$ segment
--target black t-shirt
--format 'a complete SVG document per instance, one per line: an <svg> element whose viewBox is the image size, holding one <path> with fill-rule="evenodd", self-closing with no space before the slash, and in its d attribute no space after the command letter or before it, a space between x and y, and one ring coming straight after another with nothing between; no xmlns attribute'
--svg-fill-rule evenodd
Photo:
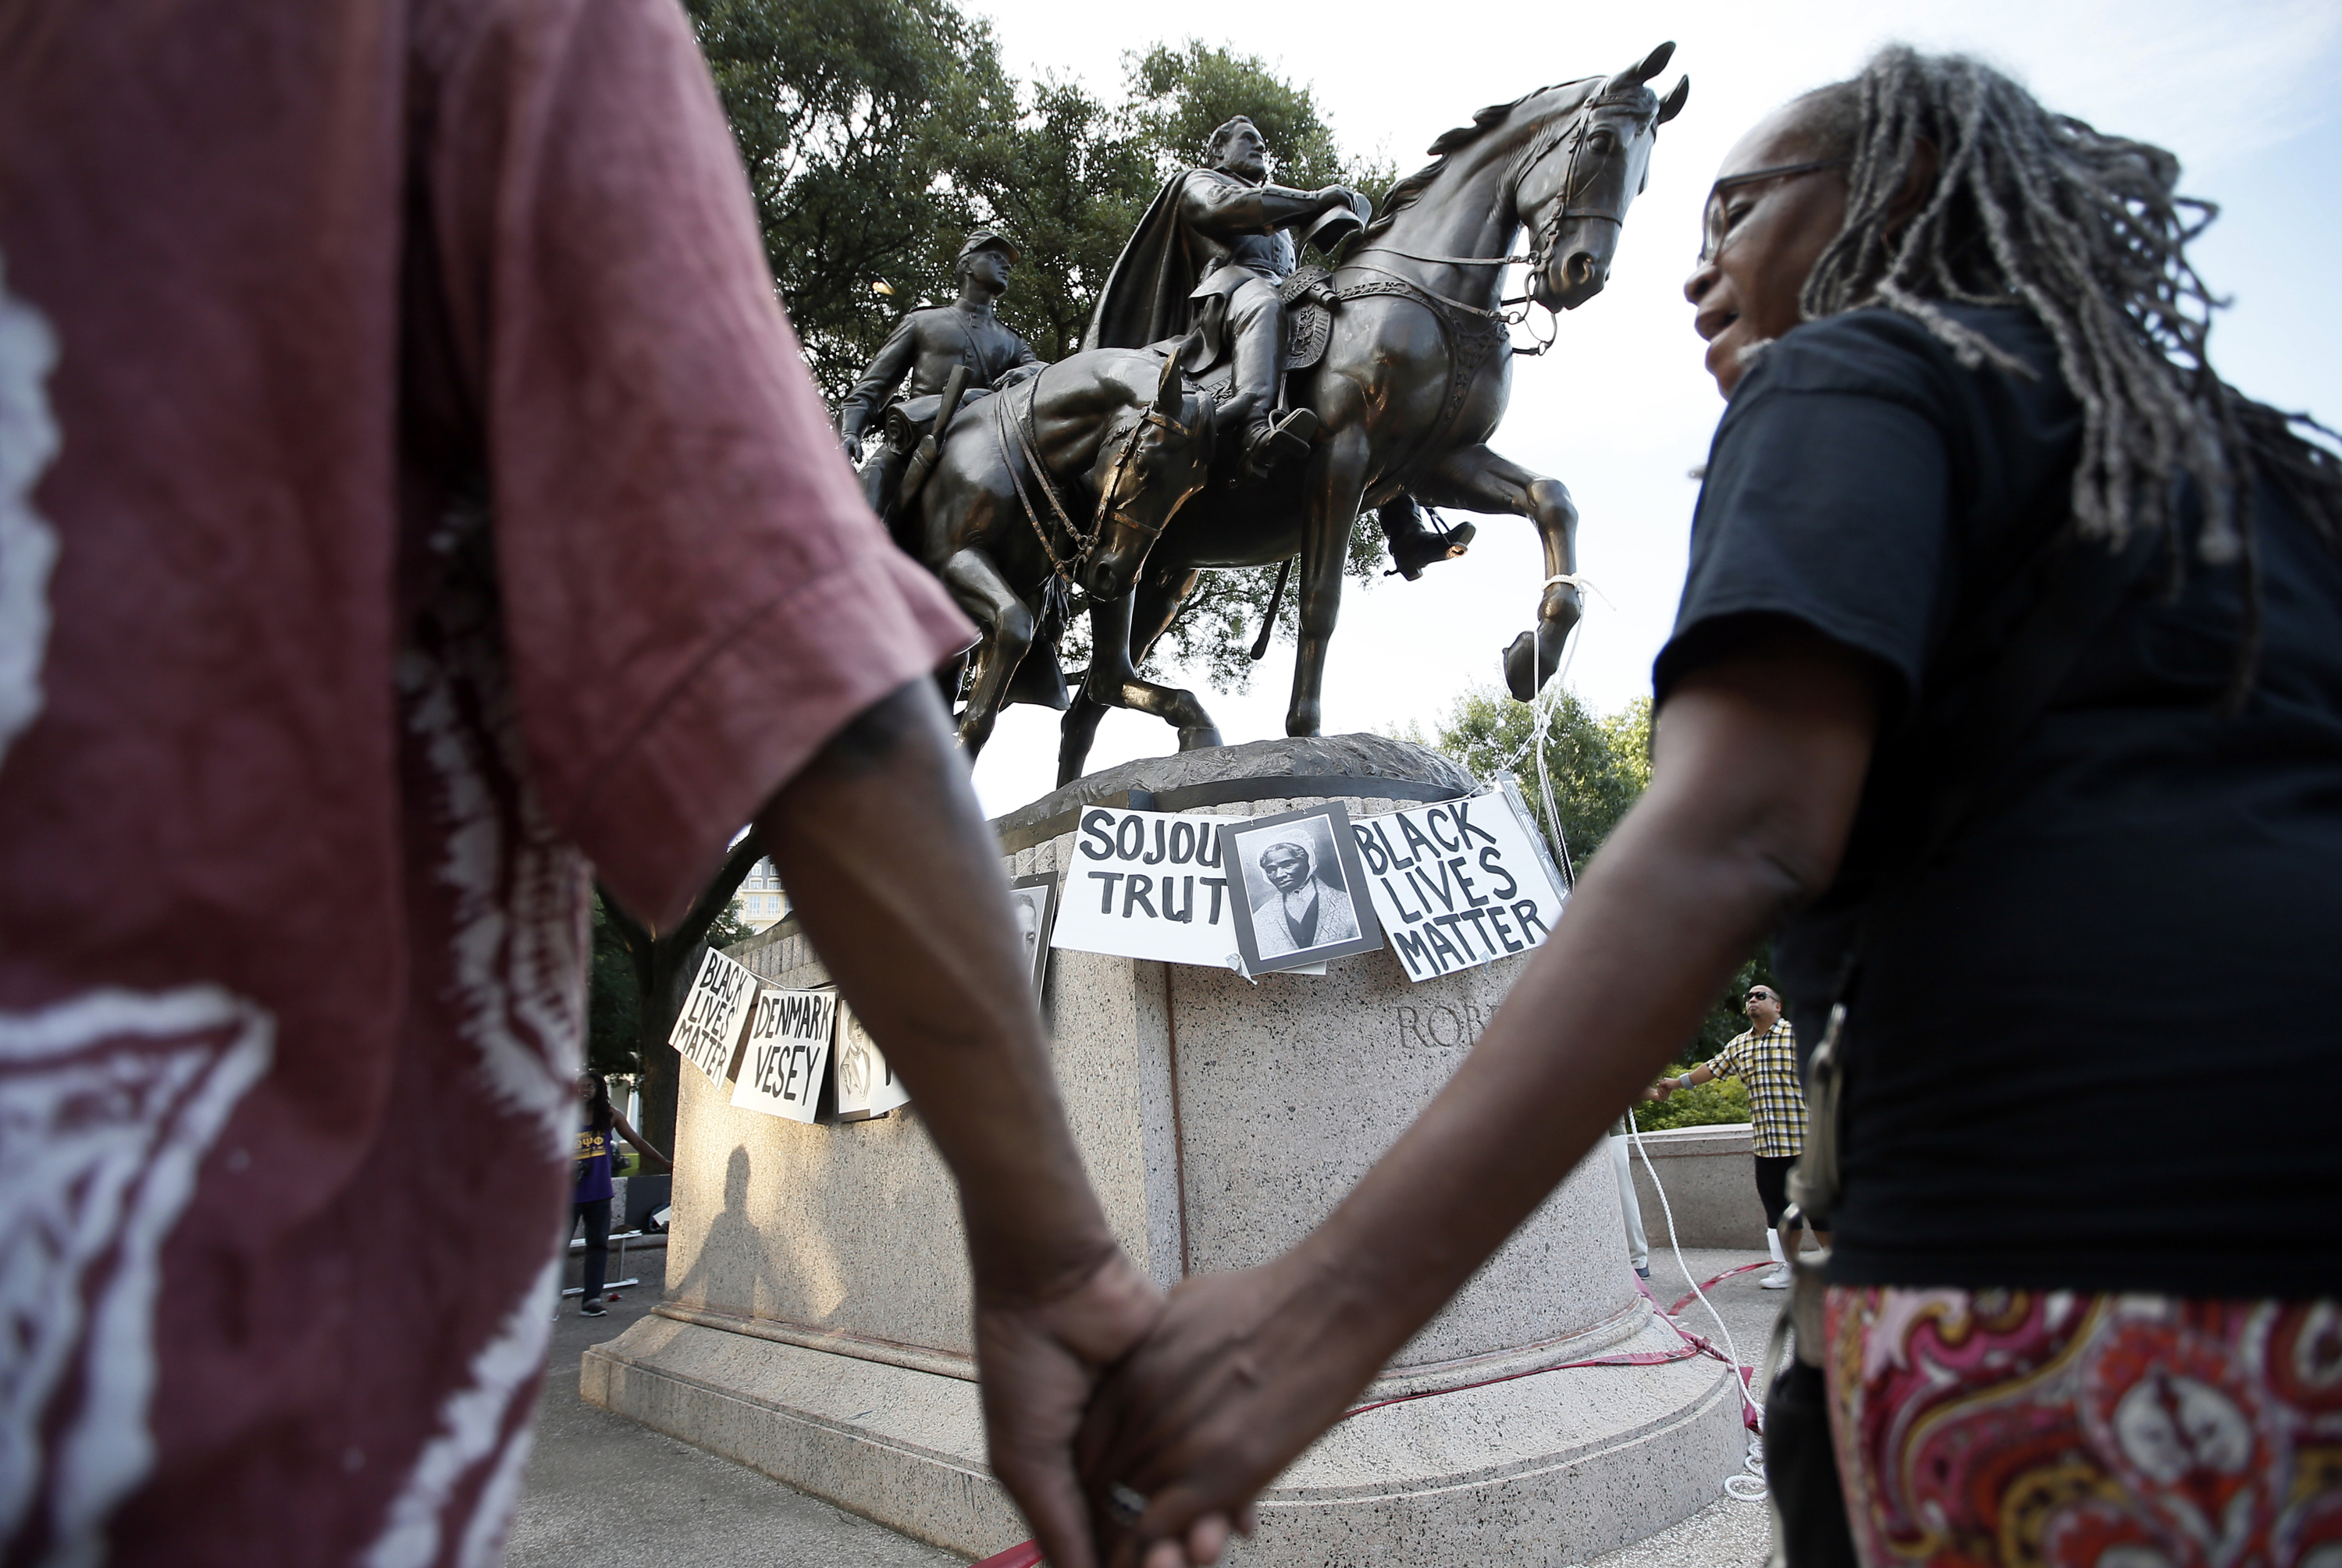
<svg viewBox="0 0 2342 1568"><path fill-rule="evenodd" d="M1849 1015L1844 1182L1831 1276L1841 1283L2157 1290L2200 1296L2341 1293L2342 996L2324 990L2342 974L2342 567L2266 484L2255 494L2265 643L2257 679L2241 714L2220 711L2237 663L2244 573L2188 555L2175 595L2168 556L2147 570L1938 858L1880 884L1865 871L1906 827L1923 784L1875 766L1837 886L1778 934L1776 964L1802 1041L1818 1041L1849 936L1872 904L1861 984ZM1687 668L1729 652L1767 617L1789 616L1876 660L1891 688L1880 760L1908 754L1995 651L1971 623L1997 614L2046 541L2067 524L2080 421L2045 329L2022 310L1952 307L1952 314L2040 371L2037 380L1964 366L1921 323L1878 309L1827 318L1787 334L1745 377L1715 437L1677 625L1654 672L1660 700Z"/></svg>

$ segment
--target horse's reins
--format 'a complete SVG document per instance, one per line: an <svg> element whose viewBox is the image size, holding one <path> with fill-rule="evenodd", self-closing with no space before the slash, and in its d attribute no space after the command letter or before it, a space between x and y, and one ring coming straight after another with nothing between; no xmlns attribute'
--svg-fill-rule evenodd
<svg viewBox="0 0 2342 1568"><path fill-rule="evenodd" d="M1588 101L1571 118L1569 130L1527 158L1511 181L1514 191L1553 154L1566 147L1569 154L1556 210L1538 226L1528 253L1491 257L1428 255L1407 252L1384 243L1366 245L1354 255L1382 253L1426 264L1467 266L1526 265L1535 272L1545 270L1563 224L1572 217L1597 219L1623 227L1623 218L1617 214L1569 205L1576 190L1576 165L1602 99ZM1351 259L1344 264L1398 280L1441 304L1484 319L1516 326L1526 321L1531 295L1501 298L1496 309L1466 304L1386 269ZM1534 356L1548 351L1554 340L1548 336L1533 348L1513 350L1518 355ZM1504 308L1516 305L1522 307L1516 315Z"/></svg>
<svg viewBox="0 0 2342 1568"><path fill-rule="evenodd" d="M1074 579L1097 544L1109 520L1144 534L1151 540L1158 538L1170 519L1151 527L1130 518L1126 512L1136 497L1116 503L1123 474L1147 424L1157 424L1186 439L1192 434L1189 428L1151 406L1128 427L1100 493L1090 529L1086 535L1074 524L1048 470L1038 456L1034 435L1026 430L1046 370L1031 378L1029 394L1023 401L1022 417L1011 414L1006 407L1006 397L996 397L995 426L1006 425L1014 432L1018 447L1059 523L1077 547L1069 564L1057 554L1004 439L999 444L1016 492L1054 574L1069 594L1080 591Z"/></svg>

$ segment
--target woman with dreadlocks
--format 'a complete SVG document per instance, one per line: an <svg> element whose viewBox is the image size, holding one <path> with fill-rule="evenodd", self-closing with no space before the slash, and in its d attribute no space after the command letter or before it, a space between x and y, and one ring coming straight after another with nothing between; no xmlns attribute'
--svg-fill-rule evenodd
<svg viewBox="0 0 2342 1568"><path fill-rule="evenodd" d="M1767 1445L1793 1564L2342 1565L2342 1232L2326 1210L2342 1188L2342 1142L2313 1114L2271 1119L2269 1087L2313 1109L2342 1097L2327 978L2342 853L2342 464L2217 378L2205 356L2212 301L2185 255L2212 209L2177 196L2173 156L2057 115L1976 61L1897 49L1765 120L1726 157L1687 293L1727 410L1713 442L1677 628L1657 661L1653 784L1586 872L1565 917L1451 1084L1317 1232L1263 1268L1189 1281L1092 1412L1089 1482L1129 1522L1114 1544L1149 1568L1208 1558L1246 1506L1529 1213L1686 1037L1753 942L1767 932L1812 1064L1816 1126L1792 1193L1833 1251L1797 1289L1798 1364L1773 1385Z"/></svg>

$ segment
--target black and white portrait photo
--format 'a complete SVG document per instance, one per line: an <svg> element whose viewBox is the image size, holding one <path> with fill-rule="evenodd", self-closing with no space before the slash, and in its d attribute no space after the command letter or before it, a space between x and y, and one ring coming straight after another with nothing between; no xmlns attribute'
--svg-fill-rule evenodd
<svg viewBox="0 0 2342 1568"><path fill-rule="evenodd" d="M1050 948L1051 920L1059 877L1053 872L1017 877L1011 882L1012 910L1036 998L1042 996Z"/></svg>
<svg viewBox="0 0 2342 1568"><path fill-rule="evenodd" d="M1235 893L1236 874L1241 874L1241 896L1235 899L1242 959L1254 973L1286 969L1371 950L1382 941L1344 807L1332 804L1222 826L1223 858Z"/></svg>

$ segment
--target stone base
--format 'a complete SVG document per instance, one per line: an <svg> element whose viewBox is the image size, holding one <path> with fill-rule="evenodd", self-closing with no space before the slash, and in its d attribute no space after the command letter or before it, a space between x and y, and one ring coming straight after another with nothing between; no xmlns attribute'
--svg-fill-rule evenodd
<svg viewBox="0 0 2342 1568"><path fill-rule="evenodd" d="M1538 1568L1577 1563L1668 1527L1706 1504L1741 1462L1746 1443L1732 1374L1704 1356L1661 1365L1557 1370L1478 1387L1457 1387L1368 1412L1336 1426L1260 1499L1260 1535L1230 1554L1247 1568L1315 1568L1503 1563ZM966 1378L763 1338L754 1319L726 1327L696 1312L698 1322L656 1314L584 1356L583 1398L976 1561L1024 1538L1026 1526L986 1468L976 1385ZM1665 1325L1644 1314L1622 1340L1566 1347L1565 1358L1667 1351L1680 1343Z"/></svg>

